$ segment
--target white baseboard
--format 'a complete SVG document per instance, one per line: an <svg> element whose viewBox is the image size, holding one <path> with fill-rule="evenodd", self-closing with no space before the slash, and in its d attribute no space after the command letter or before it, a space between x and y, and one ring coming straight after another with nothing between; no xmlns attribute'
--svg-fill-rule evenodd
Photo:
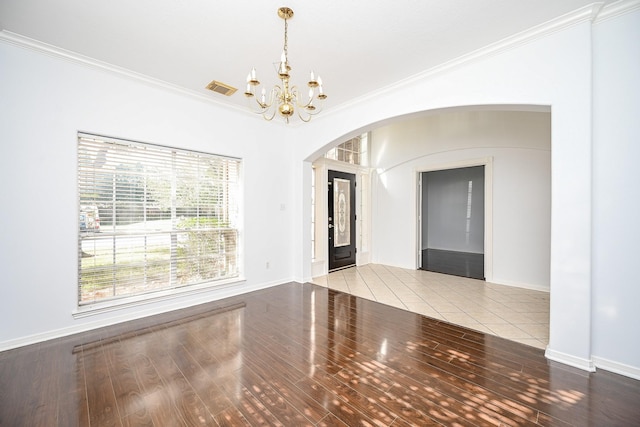
<svg viewBox="0 0 640 427"><path fill-rule="evenodd" d="M138 310L133 315L131 313L119 316L112 316L108 318L57 329L0 342L0 352L37 343L67 336L121 323L190 307L211 302L278 285L287 282L280 281L257 284L249 286L233 287L228 287L198 300L181 301L174 304L164 304L160 307L154 307Z"/></svg>
<svg viewBox="0 0 640 427"><path fill-rule="evenodd" d="M545 357L550 360L565 364L576 368L590 372L595 372L596 368L593 361L594 360L581 358L564 353L553 350L548 347L545 352Z"/></svg>
<svg viewBox="0 0 640 427"><path fill-rule="evenodd" d="M495 278L492 280L486 280L487 283L513 287L519 288L550 293L550 288L547 286L536 285L524 283L519 283L511 281L503 281Z"/></svg>
<svg viewBox="0 0 640 427"><path fill-rule="evenodd" d="M593 360L595 365L598 369L602 369L608 371L625 376L638 380L640 380L640 368L613 361L603 358L593 356Z"/></svg>
<svg viewBox="0 0 640 427"><path fill-rule="evenodd" d="M545 357L551 360L558 362L580 369L590 372L595 372L597 368L638 380L640 380L640 367L632 366L595 356L592 356L591 360L580 358L547 348L545 352Z"/></svg>
<svg viewBox="0 0 640 427"><path fill-rule="evenodd" d="M327 274L327 269L325 260L318 260L312 262L311 270L311 274L312 278L323 276Z"/></svg>

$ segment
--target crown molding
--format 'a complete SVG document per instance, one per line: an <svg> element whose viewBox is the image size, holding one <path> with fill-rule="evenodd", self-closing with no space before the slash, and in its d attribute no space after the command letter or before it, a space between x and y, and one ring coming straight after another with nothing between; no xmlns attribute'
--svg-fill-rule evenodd
<svg viewBox="0 0 640 427"><path fill-rule="evenodd" d="M594 3L553 19L544 23L473 51L404 79L345 103L333 109L324 115L336 114L343 110L371 99L377 98L385 94L391 93L414 85L418 82L452 70L502 53L580 24L586 22L593 22L604 7L602 2L594 2ZM612 4L625 3L639 3L640 0L624 0ZM629 11L629 7L624 7L624 12Z"/></svg>
<svg viewBox="0 0 640 427"><path fill-rule="evenodd" d="M606 5L602 2L597 2L556 18L549 21L431 68L332 108L324 113L322 117L331 116L353 106L414 84L418 81L430 78L457 68L515 48L587 21L598 23L640 9L640 0L622 0ZM226 109L231 109L246 114L246 110L236 105L220 102L196 91L101 61L20 35L4 29L0 29L0 42L4 42L91 68L107 72L211 104Z"/></svg>
<svg viewBox="0 0 640 427"><path fill-rule="evenodd" d="M196 99L226 109L230 109L245 113L246 110L232 104L222 103L196 91L192 90L158 79L86 56L26 37L10 31L2 29L0 32L0 41L40 53L45 55L90 68L108 72L109 73L171 92L177 94Z"/></svg>
<svg viewBox="0 0 640 427"><path fill-rule="evenodd" d="M595 25L596 24L609 19L640 9L640 0L621 0L614 3L609 4L602 7L599 13L595 17L593 21Z"/></svg>

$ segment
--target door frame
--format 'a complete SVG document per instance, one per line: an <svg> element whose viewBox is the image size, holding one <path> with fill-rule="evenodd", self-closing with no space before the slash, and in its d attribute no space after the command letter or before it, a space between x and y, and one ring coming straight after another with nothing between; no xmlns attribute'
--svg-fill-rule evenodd
<svg viewBox="0 0 640 427"><path fill-rule="evenodd" d="M484 269L485 281L490 282L493 280L493 157L485 157L487 158L471 159L445 163L441 163L420 167L414 169L415 207L416 216L415 237L416 247L414 248L416 256L415 261L415 270L420 269L422 261L421 253L422 249L422 202L421 173L478 166L484 166L484 193L485 197L484 204Z"/></svg>
<svg viewBox="0 0 640 427"><path fill-rule="evenodd" d="M370 262L371 253L370 243L363 247L362 236L362 226L371 229L370 218L370 212L362 212L362 191L370 191L370 182L366 183L361 180L371 180L371 168L355 165L324 158L320 158L312 163L312 171L315 175L315 222L314 226L315 238L315 248L316 258L311 261L311 277L320 277L328 274L328 209L327 194L328 170L332 170L355 174L356 178L356 213L357 217L356 224L356 267ZM369 193L369 203L372 198ZM368 205L369 211L372 206Z"/></svg>

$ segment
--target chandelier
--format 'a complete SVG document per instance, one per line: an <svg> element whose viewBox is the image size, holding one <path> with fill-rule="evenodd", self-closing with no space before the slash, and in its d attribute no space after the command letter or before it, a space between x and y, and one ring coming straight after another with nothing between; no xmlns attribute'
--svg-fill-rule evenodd
<svg viewBox="0 0 640 427"><path fill-rule="evenodd" d="M323 93L322 80L311 71L307 85L309 89L307 94L302 94L296 85L290 86L290 74L291 68L288 58L288 19L292 18L294 14L293 10L287 7L280 7L277 15L284 20L284 47L277 68L277 73L282 85L275 85L269 92L263 87L259 96L256 96L256 90L260 84L255 73L257 69L253 68L247 77L247 86L244 94L248 99L253 111L263 116L263 118L270 121L274 118L277 111L284 119L288 123L295 112L302 121L309 122L313 116L321 111L323 102L327 96Z"/></svg>

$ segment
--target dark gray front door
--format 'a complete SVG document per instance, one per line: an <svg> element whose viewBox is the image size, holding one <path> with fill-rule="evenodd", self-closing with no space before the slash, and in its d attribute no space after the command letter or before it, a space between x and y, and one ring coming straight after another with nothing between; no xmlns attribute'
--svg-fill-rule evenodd
<svg viewBox="0 0 640 427"><path fill-rule="evenodd" d="M355 205L355 194L356 183L354 174L329 170L328 175L328 227L329 271L355 265L356 261L355 222L356 218Z"/></svg>

